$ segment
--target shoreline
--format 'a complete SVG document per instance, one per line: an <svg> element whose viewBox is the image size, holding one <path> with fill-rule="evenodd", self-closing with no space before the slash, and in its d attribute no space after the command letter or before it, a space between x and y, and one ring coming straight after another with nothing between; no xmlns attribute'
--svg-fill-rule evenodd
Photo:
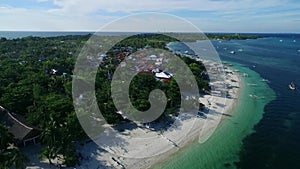
<svg viewBox="0 0 300 169"><path fill-rule="evenodd" d="M197 144L198 143L193 144L182 151L152 167L156 169L175 168L173 169L188 168L225 168L236 168L236 164L240 162L240 153L243 147L243 140L254 132L254 127L263 117L265 105L275 98L274 92L268 87L268 85L258 73L242 65L233 63L233 68L239 70L242 81L241 85L240 96L230 112L232 113L233 117L227 117L222 121L212 137L205 144L201 145ZM243 72L249 73L249 77L245 78L242 76ZM264 96L264 98L255 98L250 96L253 95ZM257 86L249 86L248 83L257 83Z"/></svg>
<svg viewBox="0 0 300 169"><path fill-rule="evenodd" d="M158 167L159 165L163 164L168 161L179 153L180 153L186 150L192 146L196 145L194 144L200 144L196 142L196 141L197 138L190 139L183 148L178 151L175 152L167 156L163 159L160 160L156 163L146 169L154 169ZM244 85L244 81L242 79L240 75L238 75L239 83L239 87L240 87L238 91L236 96L239 97L240 97L241 93L243 90ZM216 130L217 130L222 127L224 123L226 123L229 117L226 116L222 116L221 120ZM232 111L236 106L237 103L235 102L233 102L226 112L229 112L230 115L233 115L233 111ZM208 139L207 141L209 141Z"/></svg>
<svg viewBox="0 0 300 169"><path fill-rule="evenodd" d="M92 141L80 146L78 150L81 155L80 164L75 168L89 168L93 169L100 168L129 168L134 169L147 168L153 168L169 160L177 154L197 143L195 142L201 138L199 136L201 133L203 138L203 127L207 121L211 121L215 126L217 121L216 129L214 126L209 126L207 130L204 133L204 138L206 133L210 133L212 134L222 126L230 117L236 105L236 99L240 96L241 88L243 82L239 73L224 65L224 70L226 70L226 75L225 80L227 85L236 86L228 90L229 94L232 98L228 98L220 96L208 95L201 96L199 102L203 103L210 112L206 114L207 119L203 119L198 117L190 117L186 119L177 118L175 127L173 127L171 131L167 131L162 134L157 131L152 131L149 129L137 127L137 128L130 130L125 130L122 135L117 134L112 143L112 139L106 136L99 139L103 146L99 147L96 143ZM46 166L50 167L44 159L40 159L36 158L30 159L31 163L27 168L34 169L44 168ZM38 150L37 150L32 154L38 154ZM141 138L146 140L141 141Z"/></svg>
<svg viewBox="0 0 300 169"><path fill-rule="evenodd" d="M102 155L103 151L98 148L98 146L92 143L91 144L87 143L84 143L84 145L79 147L81 152L82 147L88 147L87 151L83 159L79 160L82 165L76 166L76 168L88 168L92 166L94 166L94 168L99 168L97 167L101 166L100 168L105 167L101 164L107 164L105 163L107 162L100 158ZM190 138L186 141L185 145L178 150L174 150L174 152L167 153L162 156L158 156L153 159L146 161L145 165L145 168L159 168L159 165L166 163L166 162L175 157L184 151L194 145L197 144L196 141L197 137L191 139ZM237 96L239 97L245 88L249 88L247 86L246 79L242 77L240 73L239 80L240 78L239 83L240 88L239 88ZM218 126L217 130L223 132L223 130L218 130L221 128L228 128L226 127L231 117L227 116L224 117L222 116L221 120ZM236 114L240 114L236 112L235 111L236 107L238 103L239 102L233 102L228 108L227 112L231 115ZM32 166L26 167L29 168L49 168L48 164L47 165L48 167L41 165L36 161L34 161L38 163L31 163ZM39 162L43 164L47 163L40 160ZM106 157L110 160L111 160L111 156ZM143 165L140 165L140 166L136 168L143 167ZM91 165L88 164L91 163L95 163ZM51 168L55 168L53 165ZM250 84L255 84L253 83L247 83ZM88 155L89 152L93 152L89 154ZM113 168L111 167L106 167L109 168Z"/></svg>
<svg viewBox="0 0 300 169"><path fill-rule="evenodd" d="M114 143L109 142L105 142L105 137L102 138L102 143L105 143L103 147L100 147L93 141L86 143L78 149L82 157L79 165L75 168L89 168L94 169L99 168L130 168L134 169L147 168L154 168L163 163L195 144L201 133L205 121L215 120L219 120L216 129L217 130L229 119L236 105L235 99L238 98L242 89L241 87L243 82L238 72L234 72L231 68L226 67L228 74L227 72L226 81L232 86L237 86L239 87L230 89L229 92L232 98L231 99L209 95L203 95L200 99L204 99L208 100L213 98L211 105L206 104L204 105L210 109L220 113L214 113L208 112L206 120L201 118L193 117L188 119L180 120L178 125L180 129L176 128L172 131L161 134L159 132L139 127L132 130L125 130L124 134L128 135L130 137L119 136L120 140L116 139L115 138ZM30 160L32 164L26 167L29 169L36 169L43 168L47 166L50 167L45 160L41 159L35 158ZM145 138L150 136L150 139L144 141L133 139L131 138L136 137ZM147 158L123 158L127 155L133 157L140 157L144 156ZM218 103L224 103L225 107L218 106ZM215 129L211 128L207 132L215 131ZM33 154L38 154L38 150L34 150ZM126 153L130 151L135 153ZM231 80L237 81L233 83ZM146 157L150 155L152 157Z"/></svg>
<svg viewBox="0 0 300 169"><path fill-rule="evenodd" d="M176 128L172 131L162 134L144 129L139 128L129 131L124 131L130 137L118 136L118 137L122 138L122 142L123 146L118 146L122 144L116 140L114 144L105 142L105 138L104 136L100 142L106 144L101 148L107 151L92 150L90 153L90 146L96 143L89 143L83 146L80 151L83 156L88 157L85 159L96 158L102 161L89 160L81 161L81 166L87 166L90 168L96 168L99 163L109 168L152 168L166 161L171 158L179 152L189 147L196 142L197 137L199 140L199 132L201 135L202 128L206 121L201 118L192 117L194 118L183 120L179 120L181 129ZM241 86L241 78L238 72L235 72L226 66L229 73L226 73L226 82L232 86L238 86L228 90L232 99L208 95L204 95L202 99L213 100L211 105L204 105L209 108L210 111L215 111L215 113L210 114L211 112L207 114L207 121L216 121L219 119L216 129L220 128L228 118L222 116L231 116L233 110L236 105L235 99L240 96ZM137 141L132 137L149 138L144 141ZM207 131L207 133L213 133L215 129L214 127L210 127ZM223 102L225 107L220 106ZM93 153L93 156L88 155ZM178 130L175 133L174 130ZM123 144L125 140L126 144ZM133 158L135 157L141 157L139 158Z"/></svg>

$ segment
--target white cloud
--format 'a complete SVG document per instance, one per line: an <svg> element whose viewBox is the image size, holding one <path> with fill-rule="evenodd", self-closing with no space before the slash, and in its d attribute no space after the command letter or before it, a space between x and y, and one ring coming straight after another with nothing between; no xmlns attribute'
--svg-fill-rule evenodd
<svg viewBox="0 0 300 169"><path fill-rule="evenodd" d="M87 0L83 1L77 0L54 0L54 4L59 7L53 11L60 12L69 12L86 13L95 12L101 10L112 12L126 12L151 11L158 11L162 12L166 11L185 10L208 11L226 11L246 9L252 8L255 9L269 7L279 6L285 3L284 1L276 0L259 0L261 1L253 0L221 0L217 1L209 0L164 0L165 1L157 0L146 1L136 0L113 0L109 1L105 0Z"/></svg>
<svg viewBox="0 0 300 169"><path fill-rule="evenodd" d="M217 31L228 30L237 31L250 30L255 31L253 24L263 23L264 29L268 30L266 26L270 25L270 28L275 29L273 25L280 25L277 23L286 19L295 20L298 14L297 10L289 11L290 8L300 8L300 3L292 4L287 0L199 0L153 0L149 1L133 0L84 0L35 0L36 3L41 2L53 3L53 5L48 6L47 10L42 10L46 7L40 8L36 7L28 8L16 8L8 6L0 7L0 22L5 24L0 24L0 30L89 30L97 30L102 26L124 15L140 12L144 12L148 11L155 12L172 12L176 14L184 16L186 11L193 11L192 14L187 14L190 18L188 19L205 31ZM288 22L287 26L283 24L279 27L284 27L292 26L288 30L300 30L300 25ZM273 9L284 6L287 11L275 13Z"/></svg>
<svg viewBox="0 0 300 169"><path fill-rule="evenodd" d="M104 16L95 16L91 17L83 16L77 17L79 16L67 16L57 15L53 13L47 11L39 10L31 10L22 8L2 7L0 9L0 22L5 24L0 24L0 30L13 30L17 31L24 30L38 30L42 31L51 30L63 30L68 31L75 30L79 31L96 30L103 25L112 20L116 17Z"/></svg>
<svg viewBox="0 0 300 169"><path fill-rule="evenodd" d="M112 31L113 32L199 32L198 28L192 24L188 21L173 15L169 15L160 13L140 13L142 14L132 15L128 16L115 21L103 27L101 31L106 32Z"/></svg>

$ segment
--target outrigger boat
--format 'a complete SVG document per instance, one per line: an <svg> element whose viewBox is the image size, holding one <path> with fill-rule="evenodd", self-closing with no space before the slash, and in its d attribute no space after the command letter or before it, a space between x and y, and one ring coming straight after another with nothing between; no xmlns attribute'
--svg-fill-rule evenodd
<svg viewBox="0 0 300 169"><path fill-rule="evenodd" d="M296 88L296 86L292 81L289 85L289 87L291 90L295 90Z"/></svg>

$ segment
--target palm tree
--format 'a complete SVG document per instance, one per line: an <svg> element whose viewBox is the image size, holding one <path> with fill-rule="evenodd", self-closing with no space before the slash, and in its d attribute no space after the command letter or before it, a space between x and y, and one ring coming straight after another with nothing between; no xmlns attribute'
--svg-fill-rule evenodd
<svg viewBox="0 0 300 169"><path fill-rule="evenodd" d="M24 164L28 163L28 159L21 153L18 147L17 147L13 144L9 144L8 148L7 148L10 152L10 159L12 166L13 166L18 169L20 169L24 167Z"/></svg>
<svg viewBox="0 0 300 169"><path fill-rule="evenodd" d="M0 168L8 169L14 167L12 168L20 169L24 167L24 166L28 161L28 160L14 144L13 141L14 143L13 135L10 133L9 133L7 129L4 125L0 124Z"/></svg>
<svg viewBox="0 0 300 169"><path fill-rule="evenodd" d="M44 130L41 135L42 141L46 144L46 148L42 153L41 155L47 158L50 164L52 164L51 158L52 159L54 159L57 155L55 148L56 144L56 137L55 133L56 123L53 119L54 118L50 118L50 120L47 125L47 126Z"/></svg>

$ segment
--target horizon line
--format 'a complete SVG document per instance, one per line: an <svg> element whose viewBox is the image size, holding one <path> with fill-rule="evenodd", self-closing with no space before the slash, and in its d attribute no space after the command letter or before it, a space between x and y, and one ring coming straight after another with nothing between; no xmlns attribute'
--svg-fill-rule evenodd
<svg viewBox="0 0 300 169"><path fill-rule="evenodd" d="M194 32L175 32L177 31L171 32L163 32L159 31L155 32L145 31L123 31L125 32L119 31L110 31L112 32L106 31L105 32L90 30L0 30L0 32L47 32L51 33L51 32L74 33L205 33L203 34L210 33L223 33L234 34L238 33L243 34L300 34L300 32L260 32L248 31L250 32L244 31L212 31Z"/></svg>

